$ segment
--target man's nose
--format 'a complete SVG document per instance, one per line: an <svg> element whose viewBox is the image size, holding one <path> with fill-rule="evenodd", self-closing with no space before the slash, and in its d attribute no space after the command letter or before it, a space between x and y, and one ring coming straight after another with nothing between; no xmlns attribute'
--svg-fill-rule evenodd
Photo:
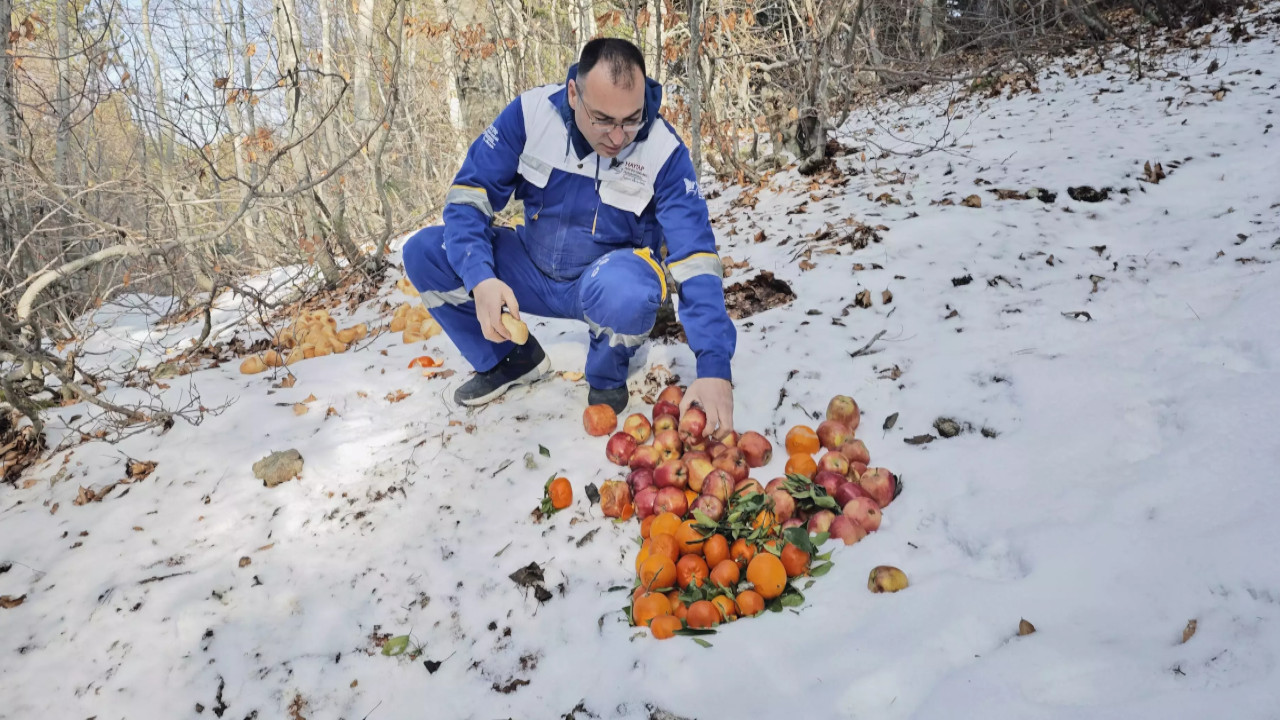
<svg viewBox="0 0 1280 720"><path fill-rule="evenodd" d="M620 127L616 126L612 126L608 133L608 138L613 146L619 146L625 140L626 132Z"/></svg>

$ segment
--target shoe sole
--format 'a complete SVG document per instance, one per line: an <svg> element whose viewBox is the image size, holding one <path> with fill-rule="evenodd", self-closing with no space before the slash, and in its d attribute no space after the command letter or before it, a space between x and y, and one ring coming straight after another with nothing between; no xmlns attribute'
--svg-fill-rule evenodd
<svg viewBox="0 0 1280 720"><path fill-rule="evenodd" d="M511 388L522 385L529 385L539 380L549 371L551 366L549 358L546 357L532 370L524 375L496 388L488 394L460 402L463 406L472 407L482 406L498 398Z"/></svg>

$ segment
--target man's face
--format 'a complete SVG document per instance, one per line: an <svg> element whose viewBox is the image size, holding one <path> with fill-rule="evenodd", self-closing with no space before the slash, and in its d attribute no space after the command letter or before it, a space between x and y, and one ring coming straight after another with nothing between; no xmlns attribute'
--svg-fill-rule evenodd
<svg viewBox="0 0 1280 720"><path fill-rule="evenodd" d="M629 88L612 82L608 68L597 66L585 76L570 80L568 88L570 104L573 108L576 125L596 153L602 157L613 158L632 142L643 123L645 84L643 73L637 68L632 68L632 81Z"/></svg>

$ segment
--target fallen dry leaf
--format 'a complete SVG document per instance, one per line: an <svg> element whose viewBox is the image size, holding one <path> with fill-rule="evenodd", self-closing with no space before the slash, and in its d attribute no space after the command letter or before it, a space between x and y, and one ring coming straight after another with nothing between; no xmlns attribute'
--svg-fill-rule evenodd
<svg viewBox="0 0 1280 720"><path fill-rule="evenodd" d="M1187 623L1184 629L1182 637L1182 642L1184 644L1192 638L1196 632L1198 623L1196 619L1190 619Z"/></svg>
<svg viewBox="0 0 1280 720"><path fill-rule="evenodd" d="M295 375L290 374L284 379L279 384L281 388L291 388L295 386L297 380Z"/></svg>
<svg viewBox="0 0 1280 720"><path fill-rule="evenodd" d="M239 560L238 564L241 569L251 564L252 562L251 558L247 556L242 556Z"/></svg>
<svg viewBox="0 0 1280 720"><path fill-rule="evenodd" d="M423 377L430 379L446 379L453 376L455 374L455 370L449 369L444 370L431 370L423 371Z"/></svg>
<svg viewBox="0 0 1280 720"><path fill-rule="evenodd" d="M972 194L964 199L961 204L964 206L974 208L982 208L982 200L980 196L976 194Z"/></svg>
<svg viewBox="0 0 1280 720"><path fill-rule="evenodd" d="M309 394L308 397L301 401L303 403L307 403L314 402L318 399L313 394Z"/></svg>
<svg viewBox="0 0 1280 720"><path fill-rule="evenodd" d="M893 298L892 292L887 289L882 292L882 304L888 304L892 302Z"/></svg>
<svg viewBox="0 0 1280 720"><path fill-rule="evenodd" d="M295 416L300 416L305 414L309 411L309 407L302 403L296 403L292 406Z"/></svg>
<svg viewBox="0 0 1280 720"><path fill-rule="evenodd" d="M864 308L868 308L872 307L872 300L869 290L863 290L857 294L855 298L855 304L860 307Z"/></svg>
<svg viewBox="0 0 1280 720"><path fill-rule="evenodd" d="M16 597L10 596L8 595L0 596L0 608L7 609L15 608L22 605L26 598L26 594Z"/></svg>
<svg viewBox="0 0 1280 720"><path fill-rule="evenodd" d="M1021 619L1019 624L1018 635L1023 636L1036 632L1034 625L1025 619Z"/></svg>
<svg viewBox="0 0 1280 720"><path fill-rule="evenodd" d="M816 268L818 266L816 264L810 261L806 260L802 260L799 264L800 269L803 271L808 271Z"/></svg>

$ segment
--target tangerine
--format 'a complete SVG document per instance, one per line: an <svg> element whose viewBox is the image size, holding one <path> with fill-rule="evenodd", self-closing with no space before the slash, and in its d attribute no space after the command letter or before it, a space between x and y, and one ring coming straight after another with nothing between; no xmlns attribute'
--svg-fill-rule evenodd
<svg viewBox="0 0 1280 720"><path fill-rule="evenodd" d="M651 535L651 528L654 521L657 516L655 515L650 515L641 522L640 530L640 534L643 539L648 539Z"/></svg>
<svg viewBox="0 0 1280 720"><path fill-rule="evenodd" d="M693 504L697 499L700 493L693 491L695 490L687 489L686 488L685 492L687 504L691 508Z"/></svg>
<svg viewBox="0 0 1280 720"><path fill-rule="evenodd" d="M659 593L645 593L634 601L632 609L633 624L639 626L647 626L655 617L671 614L670 602L666 596Z"/></svg>
<svg viewBox="0 0 1280 720"><path fill-rule="evenodd" d="M680 546L674 536L664 533L657 533L652 535L649 540L651 556L661 555L669 558L674 563L680 558Z"/></svg>
<svg viewBox="0 0 1280 720"><path fill-rule="evenodd" d="M754 556L748 565L746 575L747 579L764 599L772 599L780 596L785 588L787 580L787 574L781 560L777 557L769 553L760 553ZM647 562L653 562L652 558Z"/></svg>
<svg viewBox="0 0 1280 720"><path fill-rule="evenodd" d="M807 572L810 561L810 555L796 545L788 544L782 548L780 555L780 559L788 577L796 577L802 575Z"/></svg>
<svg viewBox="0 0 1280 720"><path fill-rule="evenodd" d="M757 592L753 590L747 590L738 594L736 600L740 616L745 617L757 615L765 609L765 602L763 597Z"/></svg>
<svg viewBox="0 0 1280 720"><path fill-rule="evenodd" d="M755 529L764 529L766 533L771 535L776 533L778 525L775 513L768 509L763 509L756 515L751 526Z"/></svg>
<svg viewBox="0 0 1280 720"><path fill-rule="evenodd" d="M803 425L798 425L791 428L785 436L785 448L788 455L805 454L816 453L821 446L817 433L810 427Z"/></svg>
<svg viewBox="0 0 1280 720"><path fill-rule="evenodd" d="M672 615L662 615L654 618L651 622L650 627L653 637L657 639L667 639L674 636L675 631L682 629L683 625L680 619Z"/></svg>
<svg viewBox="0 0 1280 720"><path fill-rule="evenodd" d="M646 539L642 544L637 556L635 564L636 572L639 573L640 568L643 563L651 554L651 540Z"/></svg>
<svg viewBox="0 0 1280 720"><path fill-rule="evenodd" d="M750 562L756 554L756 547L747 542L745 538L736 539L730 549L730 558L739 566L740 570L745 570Z"/></svg>
<svg viewBox="0 0 1280 720"><path fill-rule="evenodd" d="M729 559L725 559L715 565L710 572L709 579L714 583L721 586L732 589L737 585L740 579L740 570L736 562Z"/></svg>
<svg viewBox="0 0 1280 720"><path fill-rule="evenodd" d="M788 459L784 468L785 474L797 474L812 479L816 473L817 469L817 463L810 454L802 453L791 455Z"/></svg>
<svg viewBox="0 0 1280 720"><path fill-rule="evenodd" d="M696 554L701 555L703 551L704 537L701 531L696 528L694 520L685 520L677 530L674 536L679 545L682 554Z"/></svg>
<svg viewBox="0 0 1280 720"><path fill-rule="evenodd" d="M689 628L712 628L720 622L720 612L716 605L707 600L699 600L690 605L687 611L686 621Z"/></svg>
<svg viewBox="0 0 1280 720"><path fill-rule="evenodd" d="M653 554L642 563L639 573L640 582L645 588L657 590L669 588L675 585L677 574L676 563L663 555Z"/></svg>
<svg viewBox="0 0 1280 720"><path fill-rule="evenodd" d="M737 607L733 599L726 595L715 596L711 601L716 607L723 622L729 622L737 618Z"/></svg>
<svg viewBox="0 0 1280 720"><path fill-rule="evenodd" d="M721 561L729 558L729 545L725 536L717 534L713 534L705 540L702 546L702 553L707 562L708 566L714 569Z"/></svg>
<svg viewBox="0 0 1280 720"><path fill-rule="evenodd" d="M678 585L682 588L686 588L691 584L702 586L710 574L705 561L700 555L689 554L682 557L677 563L676 568Z"/></svg>
<svg viewBox="0 0 1280 720"><path fill-rule="evenodd" d="M650 536L663 533L674 535L681 522L681 518L673 513L668 511L656 515L650 529Z"/></svg>
<svg viewBox="0 0 1280 720"><path fill-rule="evenodd" d="M547 490L548 497L551 499L552 505L556 510L561 510L568 507L572 502L572 487L568 479L564 477L558 477L549 483Z"/></svg>

